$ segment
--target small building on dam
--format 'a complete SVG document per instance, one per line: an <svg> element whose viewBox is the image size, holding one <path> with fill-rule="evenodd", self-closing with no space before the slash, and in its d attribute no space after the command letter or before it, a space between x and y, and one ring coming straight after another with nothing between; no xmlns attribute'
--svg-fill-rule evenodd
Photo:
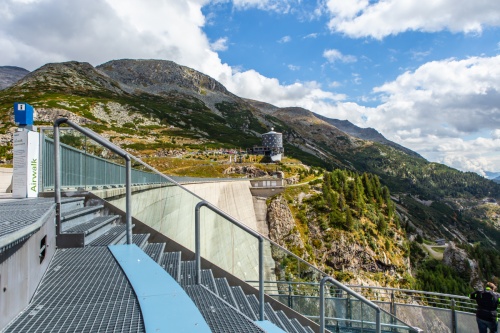
<svg viewBox="0 0 500 333"><path fill-rule="evenodd" d="M284 153L282 133L275 132L273 127L270 132L262 134L262 146L255 146L246 150L248 154L269 156L273 162L277 162L281 161L282 155Z"/></svg>

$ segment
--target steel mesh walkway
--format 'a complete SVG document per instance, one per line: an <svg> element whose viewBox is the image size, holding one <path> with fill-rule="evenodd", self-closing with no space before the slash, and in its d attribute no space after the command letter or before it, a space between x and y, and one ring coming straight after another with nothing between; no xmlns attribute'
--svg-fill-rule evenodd
<svg viewBox="0 0 500 333"><path fill-rule="evenodd" d="M232 307L203 286L199 285L190 285L185 287L186 291L197 306L200 311L213 332L216 333L230 332L247 333L264 333L264 331L258 327L254 325L250 319Z"/></svg>
<svg viewBox="0 0 500 333"><path fill-rule="evenodd" d="M33 198L35 199L30 199L10 201L0 204L0 238L8 234L22 229L38 221L54 204L54 198Z"/></svg>
<svg viewBox="0 0 500 333"><path fill-rule="evenodd" d="M76 249L57 250L45 276L32 302L25 312L6 328L5 333L72 332L145 332L140 309L133 290L124 274L107 248L84 248Z"/></svg>

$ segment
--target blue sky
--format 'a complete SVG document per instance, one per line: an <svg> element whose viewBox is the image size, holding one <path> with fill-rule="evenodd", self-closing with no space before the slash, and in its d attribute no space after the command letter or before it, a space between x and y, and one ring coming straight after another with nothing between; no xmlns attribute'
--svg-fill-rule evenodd
<svg viewBox="0 0 500 333"><path fill-rule="evenodd" d="M14 65L33 70L46 63L73 60L84 61L97 65L113 59L129 58L166 59L191 67L215 78L237 95L270 103L281 107L300 106L331 118L346 119L361 127L373 127L389 139L416 151L429 160L445 164L468 172L500 171L500 1L492 0L234 0L3 0L0 7L0 65Z"/></svg>

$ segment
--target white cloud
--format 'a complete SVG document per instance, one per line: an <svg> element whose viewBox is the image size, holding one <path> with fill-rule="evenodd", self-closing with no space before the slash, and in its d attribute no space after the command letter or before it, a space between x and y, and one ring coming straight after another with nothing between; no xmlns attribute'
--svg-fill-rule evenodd
<svg viewBox="0 0 500 333"><path fill-rule="evenodd" d="M214 42L210 44L210 47L212 51L226 51L228 48L227 44L228 40L227 36L222 38L220 38Z"/></svg>
<svg viewBox="0 0 500 333"><path fill-rule="evenodd" d="M296 71L300 70L301 67L296 65L290 64L286 66L292 71Z"/></svg>
<svg viewBox="0 0 500 333"><path fill-rule="evenodd" d="M289 36L285 36L283 37L277 41L279 42L277 43L287 43L291 41L293 39Z"/></svg>
<svg viewBox="0 0 500 333"><path fill-rule="evenodd" d="M356 60L358 59L354 56L350 55L343 55L339 50L333 49L328 49L323 52L323 57L327 59L330 63L333 63L337 61L340 61L344 63L350 63L358 61Z"/></svg>
<svg viewBox="0 0 500 333"><path fill-rule="evenodd" d="M341 94L336 94L322 90L320 85L316 82L312 81L287 85L283 85L275 78L268 78L253 70L235 73L232 77L222 82L230 91L240 96L272 103L275 105L283 107L293 106L312 107L317 103L329 103L344 100L346 96Z"/></svg>
<svg viewBox="0 0 500 333"><path fill-rule="evenodd" d="M324 90L316 81L302 82L286 85L273 78L268 78L253 70L243 71L223 63L216 52L227 47L228 39L223 38L211 43L202 29L207 22L200 9L210 0L149 0L148 6L137 6L136 0L95 0L77 1L55 0L4 0L0 5L0 64L21 66L32 70L46 63L72 60L85 61L97 65L112 59L130 58L167 59L200 71L217 79L232 92L240 96L264 101L280 106L300 106L332 118L347 119L358 125L374 127L389 138L421 153L431 160L440 161L464 170L498 170L500 163L500 57L478 57L460 60L454 59L429 62L412 71L407 71L394 80L376 88L373 95L379 98L380 106L371 108L345 101L347 96ZM378 9L366 1L359 0L354 2L328 3L331 11L336 11L341 18L357 18ZM356 58L333 49L324 51L324 57L331 62L355 62ZM279 1L236 1L234 5L273 8ZM478 11L486 5L477 2ZM298 69L295 65L287 65L290 70ZM336 87L340 84L334 81L329 88ZM394 6L391 0L386 0L386 5ZM353 80L361 78L353 73ZM464 139L466 134L472 139Z"/></svg>
<svg viewBox="0 0 500 333"><path fill-rule="evenodd" d="M315 39L317 38L319 34L317 33L312 33L310 34L309 34L303 37L305 39L310 39L308 38ZM500 46L500 43L499 44Z"/></svg>
<svg viewBox="0 0 500 333"><path fill-rule="evenodd" d="M372 2L367 0L346 1L342 0L327 0L327 7L331 16L329 27L331 31L343 33L351 37L372 37L377 39L407 31L416 31L433 32L447 30L452 32L475 33L481 33L484 26L500 26L500 1L441 0L388 0Z"/></svg>
<svg viewBox="0 0 500 333"><path fill-rule="evenodd" d="M233 5L238 9L242 10L252 8L256 8L261 10L272 11L283 13L288 13L291 8L291 4L296 1L290 0L233 0Z"/></svg>

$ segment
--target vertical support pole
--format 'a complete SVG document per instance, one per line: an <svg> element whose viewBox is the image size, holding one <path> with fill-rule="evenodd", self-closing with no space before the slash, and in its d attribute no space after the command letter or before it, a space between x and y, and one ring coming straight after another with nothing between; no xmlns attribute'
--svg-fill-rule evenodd
<svg viewBox="0 0 500 333"><path fill-rule="evenodd" d="M346 325L347 327L351 327L352 326L352 322L351 307L350 295L351 294L347 293L346 298L346 318L347 320Z"/></svg>
<svg viewBox="0 0 500 333"><path fill-rule="evenodd" d="M327 279L327 277L326 277L322 279L320 283L320 333L324 333L325 331L325 313L324 294L324 285Z"/></svg>
<svg viewBox="0 0 500 333"><path fill-rule="evenodd" d="M391 290L391 295L390 308L390 312L392 315L391 320L391 324L393 325L395 325L395 319L396 315L395 302L394 290ZM395 330L394 326L391 329L392 332L396 331Z"/></svg>
<svg viewBox="0 0 500 333"><path fill-rule="evenodd" d="M260 321L264 321L264 303L265 305L264 296L264 245L263 247L264 239L261 237L259 237L259 303L260 301L259 308L259 313Z"/></svg>
<svg viewBox="0 0 500 333"><path fill-rule="evenodd" d="M381 333L381 312L380 308L377 308L375 309L376 313L376 333Z"/></svg>
<svg viewBox="0 0 500 333"><path fill-rule="evenodd" d="M201 202L196 205L195 210L195 262L196 276L195 280L197 285L201 285L201 260L200 255L201 257L200 250L201 252L200 245L200 209L203 202Z"/></svg>
<svg viewBox="0 0 500 333"><path fill-rule="evenodd" d="M293 310L292 297L292 287L290 283L288 285L288 307L292 308Z"/></svg>
<svg viewBox="0 0 500 333"><path fill-rule="evenodd" d="M452 316L451 314L452 333L457 333L457 326L456 311L456 307L455 300L453 299L451 299L451 306Z"/></svg>
<svg viewBox="0 0 500 333"><path fill-rule="evenodd" d="M131 189L131 162L130 158L127 154L125 157L126 161L126 240L128 245L132 244L132 224L131 203L132 192Z"/></svg>
<svg viewBox="0 0 500 333"><path fill-rule="evenodd" d="M54 184L54 192L56 208L56 236L59 236L61 233L61 189L60 179L61 175L60 146L60 141L59 122L56 120L54 123L54 161L55 165Z"/></svg>

